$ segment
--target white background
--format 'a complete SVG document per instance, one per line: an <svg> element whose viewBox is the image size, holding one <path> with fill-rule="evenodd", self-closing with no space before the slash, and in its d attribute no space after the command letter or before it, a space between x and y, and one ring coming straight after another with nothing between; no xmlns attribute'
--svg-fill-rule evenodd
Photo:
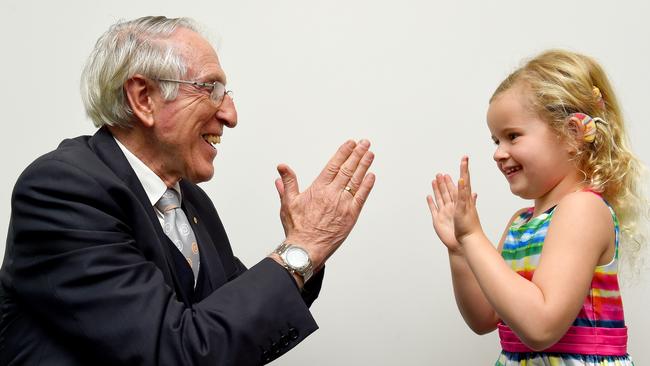
<svg viewBox="0 0 650 366"><path fill-rule="evenodd" d="M94 133L94 128L84 114L78 91L80 72L96 39L115 21L147 15L190 16L204 24L216 44L239 110L239 126L225 132L215 164L215 178L202 185L212 198L226 226L236 254L249 266L261 259L284 238L278 215L279 204L273 183L277 164L284 161L297 170L302 187L308 185L337 147L347 138L370 138L376 157L372 170L377 174L376 186L353 233L329 262L321 298L311 307L321 329L275 363L279 365L375 365L494 364L499 348L497 335L477 336L470 331L459 316L453 298L445 248L434 235L425 199L436 171L456 174L460 155L469 154L484 230L496 241L512 212L528 204L513 196L491 158L494 147L484 121L488 100L498 83L525 58L554 46L587 53L599 60L608 72L622 104L635 152L646 164L650 161L648 99L650 52L650 4L646 1L413 1L308 1L286 0L262 1L59 1L3 0L0 7L2 138L0 154L4 173L0 185L0 234L5 235L9 219L11 189L20 172L38 156L55 148L63 138ZM637 285L624 288L625 309L630 330L629 350L638 365L650 364L649 276L647 270Z"/></svg>

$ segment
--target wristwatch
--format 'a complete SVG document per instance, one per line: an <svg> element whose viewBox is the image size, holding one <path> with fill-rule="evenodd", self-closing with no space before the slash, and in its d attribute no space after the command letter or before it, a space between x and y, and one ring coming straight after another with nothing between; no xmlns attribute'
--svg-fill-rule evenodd
<svg viewBox="0 0 650 366"><path fill-rule="evenodd" d="M274 252L279 255L284 263L283 266L292 274L296 273L302 277L304 282L307 282L313 273L313 266L307 251L301 247L285 242L276 248Z"/></svg>

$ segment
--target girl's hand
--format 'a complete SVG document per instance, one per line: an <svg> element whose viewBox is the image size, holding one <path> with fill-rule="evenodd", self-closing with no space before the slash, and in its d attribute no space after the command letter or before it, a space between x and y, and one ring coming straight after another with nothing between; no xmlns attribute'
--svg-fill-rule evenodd
<svg viewBox="0 0 650 366"><path fill-rule="evenodd" d="M440 239L450 252L456 252L461 248L455 236L454 222L455 204L457 193L456 187L449 175L436 174L436 178L432 182L432 188L435 196L427 195L427 201L431 212L434 229Z"/></svg>
<svg viewBox="0 0 650 366"><path fill-rule="evenodd" d="M457 196L454 215L454 231L456 240L462 244L463 239L474 234L482 231L476 207L477 194L471 192L471 187L467 156L462 156L460 168L460 177L458 181Z"/></svg>

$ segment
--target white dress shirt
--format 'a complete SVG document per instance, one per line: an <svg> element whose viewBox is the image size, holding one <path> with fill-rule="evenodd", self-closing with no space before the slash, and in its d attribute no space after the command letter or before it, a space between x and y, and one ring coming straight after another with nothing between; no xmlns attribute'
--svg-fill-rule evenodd
<svg viewBox="0 0 650 366"><path fill-rule="evenodd" d="M168 188L162 179L143 162L131 152L118 140L114 137L117 144L124 154L126 158L142 185L155 212L162 227L164 224L164 216L162 212L155 207L156 204ZM173 189L177 191L182 203L182 197L178 181L174 186Z"/></svg>

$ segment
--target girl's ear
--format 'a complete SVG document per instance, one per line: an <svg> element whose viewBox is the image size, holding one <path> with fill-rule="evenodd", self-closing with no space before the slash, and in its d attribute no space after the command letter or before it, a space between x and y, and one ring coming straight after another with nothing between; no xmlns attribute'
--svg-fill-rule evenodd
<svg viewBox="0 0 650 366"><path fill-rule="evenodd" d="M584 128L581 120L574 116L570 116L567 122L567 129L569 136L570 140L568 145L569 153L573 154L577 153L577 149L584 141Z"/></svg>

